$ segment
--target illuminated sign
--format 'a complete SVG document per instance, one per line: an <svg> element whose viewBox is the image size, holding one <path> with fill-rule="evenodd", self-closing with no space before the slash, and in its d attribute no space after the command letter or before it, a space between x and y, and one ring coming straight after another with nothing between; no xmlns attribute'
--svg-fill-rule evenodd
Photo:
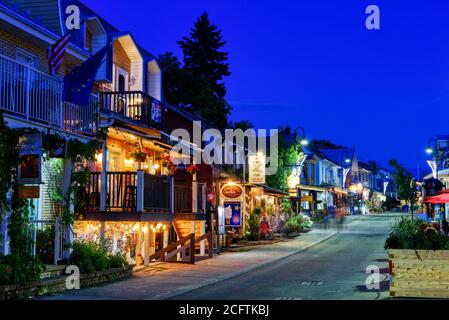
<svg viewBox="0 0 449 320"><path fill-rule="evenodd" d="M224 185L221 189L221 194L223 198L230 199L240 199L243 194L243 189L240 185L231 182Z"/></svg>
<svg viewBox="0 0 449 320"><path fill-rule="evenodd" d="M18 180L18 184L40 184L41 182L42 137L42 135L38 134L28 134L20 137L19 142L19 157Z"/></svg>
<svg viewBox="0 0 449 320"><path fill-rule="evenodd" d="M240 227L241 225L241 203L239 202L226 202L225 201L224 206L225 226L234 227Z"/></svg>
<svg viewBox="0 0 449 320"><path fill-rule="evenodd" d="M257 154L259 155L252 155L248 157L249 169L249 183L254 184L265 184L265 158L266 157L261 154Z"/></svg>

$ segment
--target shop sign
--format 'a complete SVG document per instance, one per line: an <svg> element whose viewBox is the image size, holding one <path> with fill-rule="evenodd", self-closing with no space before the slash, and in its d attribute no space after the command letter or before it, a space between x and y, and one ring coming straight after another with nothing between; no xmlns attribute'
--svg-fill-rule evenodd
<svg viewBox="0 0 449 320"><path fill-rule="evenodd" d="M230 227L240 227L241 225L241 202L226 202L225 201L224 206L225 226Z"/></svg>
<svg viewBox="0 0 449 320"><path fill-rule="evenodd" d="M218 219L218 234L220 235L224 235L226 234L225 227L225 213L224 206L219 206L217 207Z"/></svg>
<svg viewBox="0 0 449 320"><path fill-rule="evenodd" d="M310 195L304 195L306 196L301 196L301 202L312 202L313 200L312 196Z"/></svg>
<svg viewBox="0 0 449 320"><path fill-rule="evenodd" d="M19 186L18 191L18 197L21 199L38 199L40 196L40 187L38 186Z"/></svg>
<svg viewBox="0 0 449 320"><path fill-rule="evenodd" d="M19 140L19 156L18 181L19 184L41 184L41 174L42 152L42 135L38 134L29 134L27 135L23 135Z"/></svg>
<svg viewBox="0 0 449 320"><path fill-rule="evenodd" d="M162 119L161 114L162 114L161 110L161 106L159 103L153 102L152 105L152 120L158 123L161 123L162 121Z"/></svg>
<svg viewBox="0 0 449 320"><path fill-rule="evenodd" d="M254 184L265 184L265 156L261 155L252 155L248 157L249 169L249 183Z"/></svg>
<svg viewBox="0 0 449 320"><path fill-rule="evenodd" d="M243 189L240 185L233 183L226 183L221 189L221 194L223 198L230 199L240 199L243 194Z"/></svg>

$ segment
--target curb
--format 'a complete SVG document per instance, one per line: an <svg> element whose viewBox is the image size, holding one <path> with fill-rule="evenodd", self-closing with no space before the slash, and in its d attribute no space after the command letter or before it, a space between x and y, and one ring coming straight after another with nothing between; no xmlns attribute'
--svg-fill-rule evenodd
<svg viewBox="0 0 449 320"><path fill-rule="evenodd" d="M163 300L175 297L194 290L224 281L255 270L262 268L270 263L277 262L288 257L306 250L312 247L328 240L338 234L338 232L334 232L328 236L290 253L282 257L272 260L267 261L257 265L249 267L233 273L204 282L200 284L190 286L190 287L180 290L174 293L170 293L162 295L149 300Z"/></svg>

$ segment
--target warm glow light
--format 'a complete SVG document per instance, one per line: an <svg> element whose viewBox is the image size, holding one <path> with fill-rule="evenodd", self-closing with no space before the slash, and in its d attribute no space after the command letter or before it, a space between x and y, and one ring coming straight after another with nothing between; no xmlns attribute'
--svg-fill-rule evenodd
<svg viewBox="0 0 449 320"><path fill-rule="evenodd" d="M148 227L146 226L145 225L142 229L143 232L146 233L148 232Z"/></svg>
<svg viewBox="0 0 449 320"><path fill-rule="evenodd" d="M153 165L154 170L155 169L159 169L160 165L157 163Z"/></svg>
<svg viewBox="0 0 449 320"><path fill-rule="evenodd" d="M98 162L102 162L102 159L103 155L104 154L100 153L96 155L96 161Z"/></svg>

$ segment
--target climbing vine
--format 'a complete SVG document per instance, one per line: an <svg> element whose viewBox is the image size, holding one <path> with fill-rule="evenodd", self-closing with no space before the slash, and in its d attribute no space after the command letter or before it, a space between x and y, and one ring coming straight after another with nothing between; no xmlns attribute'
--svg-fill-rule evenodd
<svg viewBox="0 0 449 320"><path fill-rule="evenodd" d="M32 254L32 243L29 221L30 209L32 209L32 205L28 200L19 198L18 193L17 172L19 164L19 152L18 148L19 138L24 132L23 130L15 130L8 127L4 120L2 113L0 111L0 164L0 204L1 216L5 216L7 212L11 213L10 220L8 226L8 234L10 238L10 244L11 252L8 256L0 255L0 283L5 284L17 283L22 284L33 280L37 280L43 268L39 261Z"/></svg>

